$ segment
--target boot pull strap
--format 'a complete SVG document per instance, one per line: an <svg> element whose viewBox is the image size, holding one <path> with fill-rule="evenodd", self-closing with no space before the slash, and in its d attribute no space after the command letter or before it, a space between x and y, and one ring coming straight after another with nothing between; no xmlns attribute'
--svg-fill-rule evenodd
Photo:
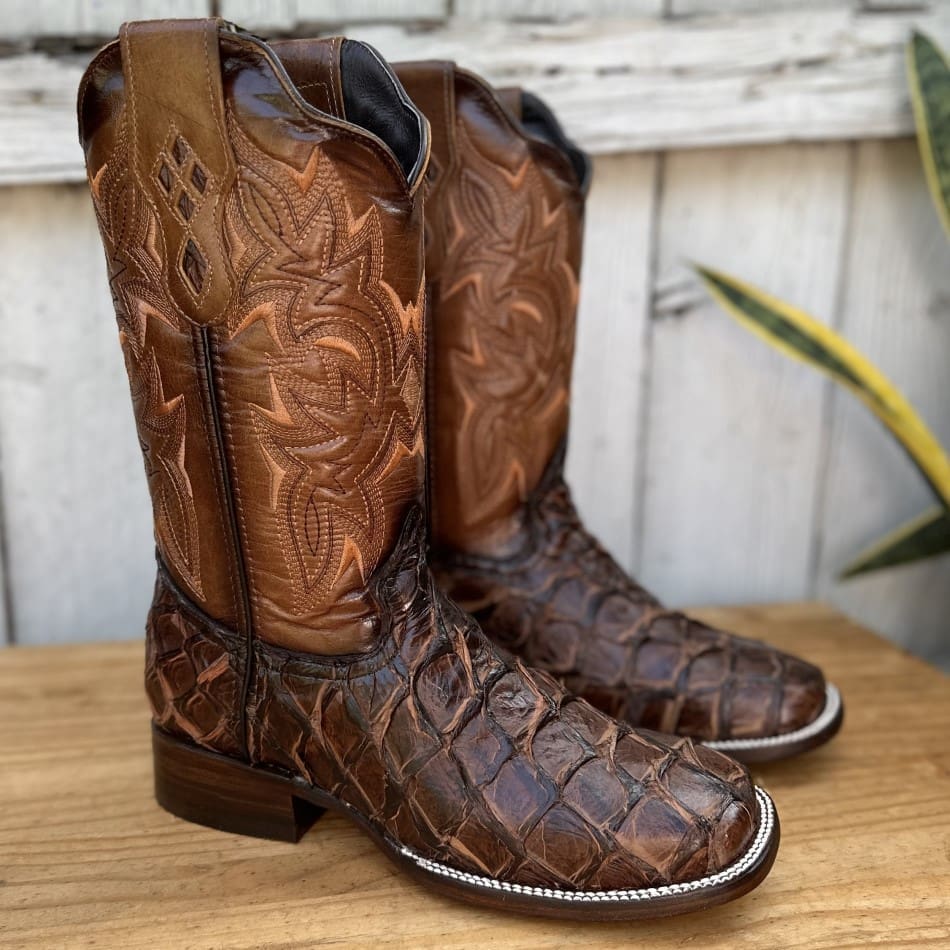
<svg viewBox="0 0 950 950"><path fill-rule="evenodd" d="M433 61L397 63L393 68L396 75L408 95L429 121L432 154L455 156L455 106L454 87L455 65L452 61ZM434 169L430 161L430 171L445 172L447 169Z"/></svg>
<svg viewBox="0 0 950 950"><path fill-rule="evenodd" d="M456 160L455 62L433 60L401 63L393 67L397 77L407 93L429 122L431 146L428 170L428 181L431 187L427 192L429 202L434 202L444 176L448 175ZM441 242L428 240L426 250L426 267L427 279L430 284L439 282L443 263L444 248ZM444 164L440 165L437 155Z"/></svg>
<svg viewBox="0 0 950 950"><path fill-rule="evenodd" d="M520 122L523 118L522 113L522 89L519 87L502 87L495 90L497 96L499 100L510 113Z"/></svg>
<svg viewBox="0 0 950 950"><path fill-rule="evenodd" d="M158 216L166 254L165 268L169 291L185 315L195 323L216 323L223 315L232 292L222 239L223 200L235 176L235 162L226 128L218 36L222 21L217 19L134 22L122 25L120 37L135 177Z"/></svg>
<svg viewBox="0 0 950 950"><path fill-rule="evenodd" d="M322 112L340 119L346 120L342 81L340 71L340 59L343 36L329 38L309 39L284 39L268 41L268 45L280 60L297 90L307 103Z"/></svg>

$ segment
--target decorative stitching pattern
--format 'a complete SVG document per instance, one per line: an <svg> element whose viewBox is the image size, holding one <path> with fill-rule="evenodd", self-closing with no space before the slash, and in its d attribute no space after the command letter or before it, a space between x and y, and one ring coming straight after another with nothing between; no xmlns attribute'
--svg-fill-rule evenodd
<svg viewBox="0 0 950 950"><path fill-rule="evenodd" d="M451 507L452 530L477 536L513 514L542 475L567 419L570 370L573 356L574 316L578 292L576 243L571 240L580 209L552 187L521 139L512 136L510 168L488 153L463 110L456 120L457 150L463 159L438 182L444 227L432 229L446 244L439 280L437 377L440 381L436 447L440 486L457 499ZM437 520L438 530L451 530Z"/></svg>
<svg viewBox="0 0 950 950"><path fill-rule="evenodd" d="M113 155L90 182L99 227L105 246L111 291L131 388L139 437L152 498L156 536L162 552L194 595L202 596L197 516L186 454L187 415L184 394L168 392L149 333L150 326L160 324L174 332L184 332L183 321L164 288L164 240L154 212L140 189L134 185L129 174L129 146L124 127L119 132Z"/></svg>
<svg viewBox="0 0 950 950"><path fill-rule="evenodd" d="M378 208L373 204L356 217L330 157L319 147L314 148L302 170L264 154L230 118L230 133L240 167L239 184L225 202L225 234L239 292L229 315L228 334L235 340L258 324L266 329L267 389L253 409L253 423L269 480L267 492L281 549L292 580L295 611L302 614L320 607L350 588L364 586L383 558L396 530L395 517L420 486L423 460L422 284L407 305L382 278L384 243Z"/></svg>
<svg viewBox="0 0 950 950"><path fill-rule="evenodd" d="M192 148L173 125L167 137L165 145L155 161L152 174L158 185L158 193L178 220L184 230L181 257L178 264L196 298L200 298L208 271L208 262L193 231L192 222L206 196L214 191L214 179L200 163Z"/></svg>

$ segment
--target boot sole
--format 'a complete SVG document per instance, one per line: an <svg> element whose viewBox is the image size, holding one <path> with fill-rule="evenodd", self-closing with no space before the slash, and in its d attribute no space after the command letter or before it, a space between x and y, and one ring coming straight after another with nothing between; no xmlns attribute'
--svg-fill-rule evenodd
<svg viewBox="0 0 950 950"><path fill-rule="evenodd" d="M820 714L809 724L790 733L767 737L704 741L704 745L725 753L745 764L761 764L795 756L823 745L837 734L843 723L844 709L839 690L830 682L826 687L826 702Z"/></svg>
<svg viewBox="0 0 950 950"><path fill-rule="evenodd" d="M425 858L388 837L348 805L297 777L251 765L173 738L153 727L153 747L156 799L164 809L185 820L229 832L296 843L327 810L337 811L356 822L394 863L429 888L456 899L493 909L575 920L624 920L665 917L704 909L733 900L752 890L764 879L773 864L780 838L779 822L770 796L756 787L759 824L751 845L737 860L723 870L694 881L650 888L601 891L572 891L515 884L465 872Z"/></svg>

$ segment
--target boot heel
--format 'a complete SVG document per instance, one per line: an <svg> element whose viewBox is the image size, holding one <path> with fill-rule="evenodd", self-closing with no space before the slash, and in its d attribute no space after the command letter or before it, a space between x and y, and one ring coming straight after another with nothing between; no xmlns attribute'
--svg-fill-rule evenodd
<svg viewBox="0 0 950 950"><path fill-rule="evenodd" d="M169 812L186 820L233 833L296 843L324 813L324 809L294 796L290 779L254 768L247 764L188 744L153 729L153 752L155 793L158 803Z"/></svg>

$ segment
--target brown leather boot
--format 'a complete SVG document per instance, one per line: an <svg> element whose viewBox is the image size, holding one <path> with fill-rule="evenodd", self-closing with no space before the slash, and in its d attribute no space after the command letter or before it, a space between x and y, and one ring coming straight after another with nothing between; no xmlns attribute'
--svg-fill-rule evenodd
<svg viewBox="0 0 950 950"><path fill-rule="evenodd" d="M773 806L739 765L710 749L631 730L570 696L549 677L499 655L472 620L435 589L425 558L424 440L423 219L419 190L428 157L428 125L369 46L338 39L282 48L296 85L267 44L214 20L131 24L94 59L80 89L80 124L154 509L159 569L147 633L146 685L153 711L156 791L159 802L177 816L232 831L295 841L329 807L361 824L386 854L432 888L478 903L566 917L625 918L671 914L731 899L754 887L770 868L779 837Z"/></svg>
<svg viewBox="0 0 950 950"><path fill-rule="evenodd" d="M782 758L825 743L841 726L842 708L838 693L814 666L756 642L720 632L667 608L626 574L586 530L576 512L562 474L573 350L584 201L591 170L587 157L567 140L552 114L535 96L511 89L499 96L481 79L444 63L396 65L398 75L432 125L431 192L427 199L427 275L432 287L431 478L434 558L437 577L450 595L476 617L490 637L605 711L638 726L694 737L748 762Z"/></svg>

